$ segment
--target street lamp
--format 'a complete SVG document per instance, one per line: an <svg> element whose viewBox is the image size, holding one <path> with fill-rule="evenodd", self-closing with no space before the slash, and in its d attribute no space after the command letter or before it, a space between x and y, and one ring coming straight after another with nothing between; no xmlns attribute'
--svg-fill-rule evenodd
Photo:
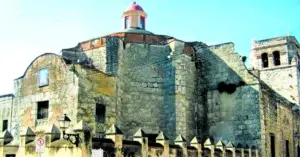
<svg viewBox="0 0 300 157"><path fill-rule="evenodd" d="M70 134L66 133L66 129L70 126L71 121L69 117L65 114L59 118L59 123L60 127L63 132L63 138L66 140L70 141L71 143L76 145L77 148L78 146L80 141L79 134Z"/></svg>

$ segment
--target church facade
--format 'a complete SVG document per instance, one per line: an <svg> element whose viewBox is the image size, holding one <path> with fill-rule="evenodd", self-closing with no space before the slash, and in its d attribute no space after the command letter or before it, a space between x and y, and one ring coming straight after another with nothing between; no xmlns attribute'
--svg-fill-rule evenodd
<svg viewBox="0 0 300 157"><path fill-rule="evenodd" d="M146 30L146 21L147 15L141 6L134 3L123 12L123 31L78 43L75 47L63 49L60 55L49 53L43 54L32 61L22 76L14 80L14 94L0 95L0 128L3 132L0 138L0 155L35 156L33 150L36 146L36 137L43 137L46 141L45 156L56 156L63 154L70 156L90 156L93 149L108 147L103 145L113 135L113 142L116 146L120 141L118 134L122 134L121 143L135 146L136 137L145 137L148 142L144 149L145 140L139 147L142 156L171 156L172 150L182 149L182 153L173 153L174 156L218 156L215 149L222 147L221 152L224 156L247 156L246 150L255 150L254 154L249 151L248 156L278 157L285 156L300 156L299 130L300 121L299 90L300 66L299 62L300 46L295 37L287 36L255 41L252 46L251 59L251 70L245 66L246 57L241 56L235 52L234 43L226 43L215 45L207 45L201 42L185 42L170 36L158 35ZM61 137L60 119L64 114L71 120L68 132L77 132L82 139L77 148ZM157 140L167 140L170 145L166 146L162 143L162 152L154 154L149 151L152 146L156 148ZM189 154L195 141L201 148L195 147L195 155ZM73 148L70 152L57 149L62 146ZM127 156L117 151L123 152L115 148L115 156ZM210 152L205 154L207 144ZM233 152L229 155L227 147ZM188 142L182 145L177 142ZM239 155L238 148L243 150ZM56 152L51 148L57 148ZM177 144L179 148L173 146Z"/></svg>

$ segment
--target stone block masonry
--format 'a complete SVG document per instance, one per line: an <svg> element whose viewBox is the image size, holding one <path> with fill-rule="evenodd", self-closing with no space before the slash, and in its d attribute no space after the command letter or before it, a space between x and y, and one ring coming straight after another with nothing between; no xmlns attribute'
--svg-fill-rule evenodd
<svg viewBox="0 0 300 157"><path fill-rule="evenodd" d="M10 144L17 144L21 142L20 129L28 126L37 136L42 136L48 126L58 126L58 117L66 113L72 121L70 129L75 128L79 125L85 128L89 134L83 130L82 135L86 138L84 151L90 151L98 140L111 141L103 138L110 127L117 125L125 133L112 139L119 139L118 146L138 143L131 141L137 138L134 133L141 127L150 137L140 144L143 150L150 147L150 151L141 151L140 154L164 154L168 152L173 155L196 156L202 153L209 155L231 154L235 153L268 156L274 151L281 156L289 152L294 152L300 141L296 138L299 133L298 124L299 115L297 106L299 102L299 73L297 53L290 51L279 54L292 56L293 61L281 62L283 65L259 69L247 69L244 64L245 57L239 55L235 52L233 43L228 43L210 46L200 42L184 42L171 37L151 34L127 33L117 33L94 39L80 43L75 48L65 49L67 56L61 56L53 54L45 54L38 57L30 64L23 76L15 80L15 95L0 96L1 119L0 123L4 126L4 120L8 119L8 130L2 135L7 138L14 137ZM42 86L38 85L41 69L48 69L48 84ZM171 144L160 141L164 149L156 149L157 144L153 142L153 136L160 134L159 140L167 136ZM47 117L39 118L38 115L41 111L40 103L47 104L41 109L47 112ZM76 62L76 51L80 51L83 62ZM185 140L192 141L194 148L185 145ZM276 142L274 148L270 146L273 136ZM147 147L146 140L151 141ZM262 53L264 46L259 48ZM200 148L202 142L204 149Z"/></svg>

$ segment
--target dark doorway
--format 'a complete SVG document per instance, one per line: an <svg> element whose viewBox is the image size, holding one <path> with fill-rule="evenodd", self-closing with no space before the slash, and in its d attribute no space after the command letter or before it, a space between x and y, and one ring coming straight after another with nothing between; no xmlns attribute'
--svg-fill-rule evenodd
<svg viewBox="0 0 300 157"><path fill-rule="evenodd" d="M223 154L222 150L218 149L216 149L215 152L215 157L222 157L223 155Z"/></svg>
<svg viewBox="0 0 300 157"><path fill-rule="evenodd" d="M286 148L285 152L286 156L287 157L291 156L289 154L289 141L287 139L285 143L287 143L284 145L286 145L285 149Z"/></svg>
<svg viewBox="0 0 300 157"><path fill-rule="evenodd" d="M233 157L233 152L230 150L226 150L226 157Z"/></svg>
<svg viewBox="0 0 300 157"><path fill-rule="evenodd" d="M274 135L270 135L271 149L271 157L275 157L275 136Z"/></svg>
<svg viewBox="0 0 300 157"><path fill-rule="evenodd" d="M16 157L16 155L14 154L8 154L4 157Z"/></svg>

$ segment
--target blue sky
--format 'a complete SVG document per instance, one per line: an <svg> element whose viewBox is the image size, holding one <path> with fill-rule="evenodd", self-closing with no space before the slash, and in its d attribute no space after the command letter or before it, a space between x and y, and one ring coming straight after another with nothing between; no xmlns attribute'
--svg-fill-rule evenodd
<svg viewBox="0 0 300 157"><path fill-rule="evenodd" d="M48 52L59 53L61 49L75 46L78 42L86 40L122 30L122 20L121 18L122 12L134 1L130 0L65 0L0 0L0 40L1 52L0 70L1 74L0 83L0 94L9 93L13 91L13 79L22 75L27 67L34 58L43 53ZM249 58L249 53L251 49L251 39L257 40L279 36L290 35L294 35L300 41L300 0L183 0L137 0L137 3L141 5L148 15L146 25L146 29L157 34L166 34L185 41L201 41L210 45L228 42L234 42L238 53Z"/></svg>

